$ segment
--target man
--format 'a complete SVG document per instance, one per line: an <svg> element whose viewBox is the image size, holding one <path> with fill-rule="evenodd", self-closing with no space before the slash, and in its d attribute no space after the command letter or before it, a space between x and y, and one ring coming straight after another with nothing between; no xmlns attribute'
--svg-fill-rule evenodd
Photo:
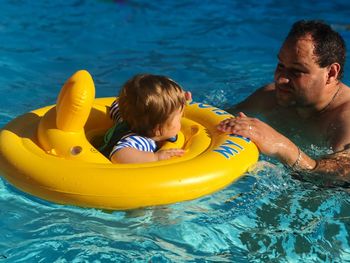
<svg viewBox="0 0 350 263"><path fill-rule="evenodd" d="M219 124L218 129L225 132L229 132L248 137L254 142L262 153L276 158L296 171L301 172L315 178L325 179L337 185L347 186L350 181L350 88L341 82L345 60L345 43L341 36L327 25L319 21L299 21L294 24L278 54L278 63L275 71L274 82L259 89L246 99L231 110L248 112L252 114L259 114L266 118L266 123L258 119L249 117L241 112L234 118L226 120ZM331 148L333 153L324 157L315 159L306 154L292 141L280 132L272 128L268 123L276 127L285 127L286 131L293 129L302 132L301 136L307 138L311 134L309 143L315 143L319 145L326 142ZM314 141L319 137L322 141Z"/></svg>

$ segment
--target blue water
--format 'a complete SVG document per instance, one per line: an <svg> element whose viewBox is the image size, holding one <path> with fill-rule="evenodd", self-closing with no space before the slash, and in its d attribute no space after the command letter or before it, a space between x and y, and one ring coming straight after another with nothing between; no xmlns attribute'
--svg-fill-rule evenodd
<svg viewBox="0 0 350 263"><path fill-rule="evenodd" d="M294 21L304 18L323 19L336 28L350 46L350 4L346 1L288 1L284 0L206 1L105 1L91 0L43 1L3 0L0 9L0 127L16 116L36 108L55 103L56 97L65 80L78 69L87 69L94 77L97 97L117 95L120 86L135 73L146 72L168 75L180 83L187 90L191 90L196 101L202 101L223 108L238 102L263 84L271 81L280 44ZM0 262L350 262L350 196L345 190L319 188L310 184L293 180L285 168L274 160L261 156L262 163L237 182L218 192L196 200L165 206L126 211L111 212L53 204L28 195L9 185L4 178L0 178ZM317 154L326 150L311 144L305 151ZM344 82L350 84L350 67L346 65Z"/></svg>

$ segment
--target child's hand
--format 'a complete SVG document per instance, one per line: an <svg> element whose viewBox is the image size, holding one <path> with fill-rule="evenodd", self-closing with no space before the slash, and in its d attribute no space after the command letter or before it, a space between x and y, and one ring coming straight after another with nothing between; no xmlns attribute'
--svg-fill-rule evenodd
<svg viewBox="0 0 350 263"><path fill-rule="evenodd" d="M189 91L185 91L185 97L186 101L191 102L192 100L192 93Z"/></svg>
<svg viewBox="0 0 350 263"><path fill-rule="evenodd" d="M171 148L173 149L160 150L156 152L155 153L156 158L159 160L165 160L170 159L170 158L175 156L179 157L183 155L186 152L182 149L176 148Z"/></svg>

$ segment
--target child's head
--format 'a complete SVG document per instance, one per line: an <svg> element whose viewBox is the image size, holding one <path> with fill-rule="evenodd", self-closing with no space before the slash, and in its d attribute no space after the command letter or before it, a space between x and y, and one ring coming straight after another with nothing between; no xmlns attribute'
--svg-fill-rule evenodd
<svg viewBox="0 0 350 263"><path fill-rule="evenodd" d="M175 136L181 127L180 122L180 118L184 107L186 103L185 94L182 88L175 82L164 76L145 74L140 74L127 81L124 85L119 95L119 106L121 116L128 124L131 130L141 135L151 137L158 136L166 136L170 137Z"/></svg>

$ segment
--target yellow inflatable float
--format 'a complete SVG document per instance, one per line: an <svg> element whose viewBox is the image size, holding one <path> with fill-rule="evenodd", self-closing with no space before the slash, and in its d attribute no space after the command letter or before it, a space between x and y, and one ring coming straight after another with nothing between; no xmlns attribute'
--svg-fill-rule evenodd
<svg viewBox="0 0 350 263"><path fill-rule="evenodd" d="M12 184L22 190L35 196L57 203L116 210L168 204L197 198L223 188L244 174L250 166L258 160L258 151L255 145L248 139L237 136L222 134L216 130L216 125L222 120L230 116L227 112L205 104L191 103L186 106L185 114L182 120L182 128L175 143L169 143L163 147L179 147L186 150L185 156L163 161L139 164L113 164L97 150L104 133L113 125L108 115L108 109L115 98L103 98L95 99L95 89L93 81L89 73L83 70L74 74L64 85L58 97L56 105L38 109L18 117L5 126L0 133L0 168L3 176Z"/></svg>

